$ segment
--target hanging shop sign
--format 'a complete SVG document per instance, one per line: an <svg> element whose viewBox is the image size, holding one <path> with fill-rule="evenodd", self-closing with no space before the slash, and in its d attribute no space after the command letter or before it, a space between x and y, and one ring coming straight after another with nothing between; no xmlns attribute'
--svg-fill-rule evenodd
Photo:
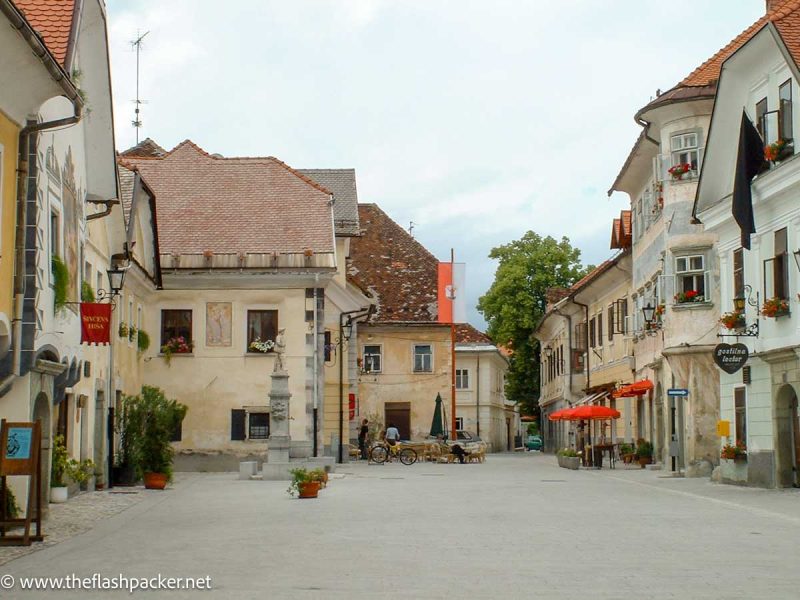
<svg viewBox="0 0 800 600"><path fill-rule="evenodd" d="M715 347L713 352L714 360L718 367L729 374L733 374L742 368L748 360L749 354L748 348L743 344L739 343L731 345L723 343Z"/></svg>
<svg viewBox="0 0 800 600"><path fill-rule="evenodd" d="M111 318L112 304L108 303L80 303L81 327L81 342L91 344L106 344L110 343Z"/></svg>

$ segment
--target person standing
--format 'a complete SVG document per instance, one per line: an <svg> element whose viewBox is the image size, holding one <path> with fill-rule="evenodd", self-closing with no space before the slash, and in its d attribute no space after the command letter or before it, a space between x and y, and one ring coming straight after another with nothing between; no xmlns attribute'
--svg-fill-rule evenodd
<svg viewBox="0 0 800 600"><path fill-rule="evenodd" d="M367 452L368 422L368 421L365 417L362 421L358 436L358 442L360 453L361 459L364 460L368 459Z"/></svg>

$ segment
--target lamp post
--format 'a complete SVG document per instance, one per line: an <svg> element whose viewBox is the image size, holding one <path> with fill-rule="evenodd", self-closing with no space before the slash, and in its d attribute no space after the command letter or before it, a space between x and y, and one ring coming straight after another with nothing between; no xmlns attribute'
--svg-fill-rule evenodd
<svg viewBox="0 0 800 600"><path fill-rule="evenodd" d="M129 265L122 268L118 262L114 262L112 257L112 267L106 270L109 283L109 291L107 295L113 311L115 297L120 296L123 287L125 275ZM109 346L108 398L108 410L106 414L108 419L113 419L115 402L114 375L114 342L112 341ZM112 439L110 433L107 433L104 439L108 440L109 444L106 455L107 459L107 480L108 488L113 487L112 475L113 461L113 452ZM108 432L112 431L113 421L106 424ZM111 335L113 340L114 333L112 329ZM97 294L102 298L105 294Z"/></svg>

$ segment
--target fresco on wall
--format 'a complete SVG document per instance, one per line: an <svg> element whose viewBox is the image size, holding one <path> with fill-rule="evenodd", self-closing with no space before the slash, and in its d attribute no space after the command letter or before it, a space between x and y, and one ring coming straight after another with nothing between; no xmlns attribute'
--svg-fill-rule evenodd
<svg viewBox="0 0 800 600"><path fill-rule="evenodd" d="M228 302L210 302L206 304L206 346L226 347L232 345L231 335L232 329L232 304Z"/></svg>
<svg viewBox="0 0 800 600"><path fill-rule="evenodd" d="M64 213L63 230L64 237L63 242L64 260L69 271L68 302L79 302L80 276L80 268L82 264L82 259L80 255L79 231L82 220L82 207L78 201L78 192L75 179L75 167L70 146L67 152L65 163L62 172L62 204ZM73 305L67 306L74 311L78 308Z"/></svg>

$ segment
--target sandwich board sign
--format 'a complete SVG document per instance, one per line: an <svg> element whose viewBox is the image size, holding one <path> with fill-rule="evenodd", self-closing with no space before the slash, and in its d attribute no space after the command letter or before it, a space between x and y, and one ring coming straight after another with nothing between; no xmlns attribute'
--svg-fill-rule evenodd
<svg viewBox="0 0 800 600"><path fill-rule="evenodd" d="M41 422L7 422L4 418L0 423L0 545L30 545L32 541L43 541L41 527ZM6 496L8 492L7 476L28 476L28 497L24 518L15 518L7 513ZM23 535L8 535L5 529L24 524ZM31 524L36 524L36 533L31 535Z"/></svg>

